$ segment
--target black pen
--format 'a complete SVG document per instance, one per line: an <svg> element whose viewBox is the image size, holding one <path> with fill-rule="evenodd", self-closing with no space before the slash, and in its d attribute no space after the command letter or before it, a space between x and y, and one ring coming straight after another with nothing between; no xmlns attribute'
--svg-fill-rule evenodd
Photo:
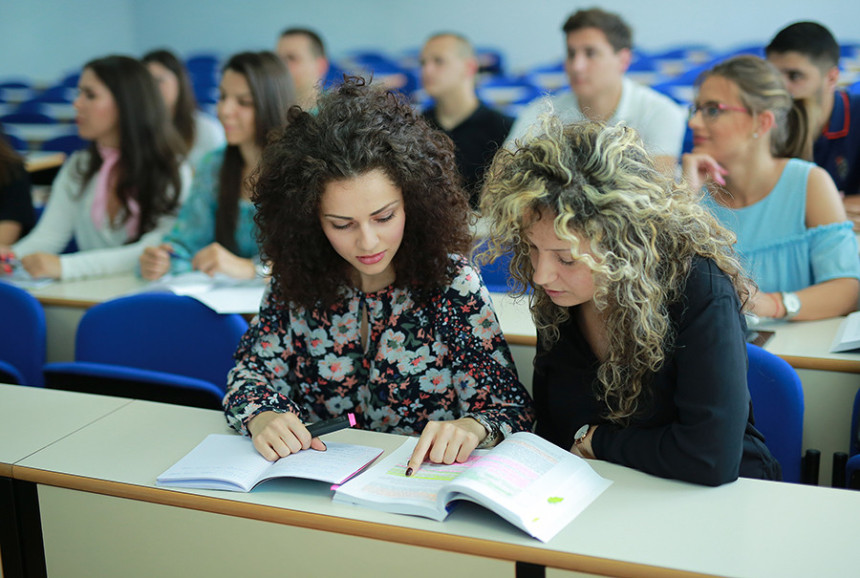
<svg viewBox="0 0 860 578"><path fill-rule="evenodd" d="M307 425L307 429L312 436L315 437L357 425L356 424L356 419L353 413L347 413L345 415L335 418Z"/></svg>

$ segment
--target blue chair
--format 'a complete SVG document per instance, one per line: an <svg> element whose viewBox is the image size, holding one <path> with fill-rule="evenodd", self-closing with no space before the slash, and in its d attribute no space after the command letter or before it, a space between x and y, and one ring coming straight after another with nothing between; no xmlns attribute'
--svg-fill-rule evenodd
<svg viewBox="0 0 860 578"><path fill-rule="evenodd" d="M852 421L850 445L850 455L846 467L846 481L847 487L855 489L860 489L860 391L859 389L855 398Z"/></svg>
<svg viewBox="0 0 860 578"><path fill-rule="evenodd" d="M513 104L526 104L541 96L544 91L539 87L533 84L529 80L500 76L489 78L479 84L476 91L480 100L494 107L501 108Z"/></svg>
<svg viewBox="0 0 860 578"><path fill-rule="evenodd" d="M833 470L832 483L834 487L845 487L853 489L860 489L860 390L858 390L854 401L849 441L849 452L836 452L833 456Z"/></svg>
<svg viewBox="0 0 860 578"><path fill-rule="evenodd" d="M89 146L89 141L83 139L76 134L70 134L46 140L41 145L41 151L58 152L64 152L67 156L77 151L85 148Z"/></svg>
<svg viewBox="0 0 860 578"><path fill-rule="evenodd" d="M5 383L13 383L22 385L43 386L42 368L45 363L46 351L46 325L43 307L36 298L26 291L10 284L0 281L0 319L2 319L3 331L0 331L0 380Z"/></svg>
<svg viewBox="0 0 860 578"><path fill-rule="evenodd" d="M59 84L70 88L77 89L79 83L80 77L80 71L76 71L70 73L63 77Z"/></svg>
<svg viewBox="0 0 860 578"><path fill-rule="evenodd" d="M89 309L82 318L77 331L75 361L45 365L45 382L47 387L218 409L226 389L226 377L233 364L232 355L249 324L238 314L221 315L190 297L164 293L141 293L106 302Z"/></svg>
<svg viewBox="0 0 860 578"><path fill-rule="evenodd" d="M820 453L816 450L807 450L806 457L802 455L804 400L801 382L795 370L783 359L757 346L747 343L747 350L749 361L747 379L754 412L755 426L765 437L768 448L781 465L784 481L817 485Z"/></svg>
<svg viewBox="0 0 860 578"><path fill-rule="evenodd" d="M489 292L494 293L507 293L515 289L516 281L510 276L509 267L512 255L509 253L498 258L491 263L478 265L482 279ZM486 250L486 241L482 241L474 248L474 255L479 255Z"/></svg>
<svg viewBox="0 0 860 578"><path fill-rule="evenodd" d="M0 138L5 138L12 148L17 151L22 152L29 150L29 144L23 139L13 134L7 133L0 134Z"/></svg>

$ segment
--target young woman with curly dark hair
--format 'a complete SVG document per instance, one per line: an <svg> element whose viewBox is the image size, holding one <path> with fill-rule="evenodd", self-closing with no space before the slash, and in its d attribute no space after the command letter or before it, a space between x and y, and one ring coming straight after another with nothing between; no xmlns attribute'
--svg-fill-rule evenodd
<svg viewBox="0 0 860 578"><path fill-rule="evenodd" d="M224 401L231 426L252 436L256 449L269 460L309 447L324 449L321 440L311 438L303 423L353 412L363 428L405 434L422 434L409 465L414 470L427 458L434 462L464 461L476 447L493 445L512 432L531 429L531 400L517 378L508 348L480 277L464 257L470 248L468 200L460 185L450 139L429 127L404 99L350 78L340 88L321 96L315 115L293 107L285 130L265 149L254 189L262 253L272 264L272 284L259 315L240 344Z"/></svg>

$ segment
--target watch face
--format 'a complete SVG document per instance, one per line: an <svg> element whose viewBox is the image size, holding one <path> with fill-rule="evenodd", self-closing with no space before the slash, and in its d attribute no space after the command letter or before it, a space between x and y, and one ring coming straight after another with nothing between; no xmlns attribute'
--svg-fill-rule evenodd
<svg viewBox="0 0 860 578"><path fill-rule="evenodd" d="M575 440L580 440L585 437L590 427L589 423L585 425L578 429L574 437Z"/></svg>
<svg viewBox="0 0 860 578"><path fill-rule="evenodd" d="M792 315L798 313L800 310L801 305L800 301L798 297L795 293L785 293L783 296L783 303L786 309L787 315Z"/></svg>

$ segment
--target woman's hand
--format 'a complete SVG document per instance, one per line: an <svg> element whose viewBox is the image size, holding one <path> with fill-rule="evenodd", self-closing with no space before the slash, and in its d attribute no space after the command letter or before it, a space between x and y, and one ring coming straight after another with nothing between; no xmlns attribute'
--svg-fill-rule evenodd
<svg viewBox="0 0 860 578"><path fill-rule="evenodd" d="M256 271L253 261L236 256L218 243L213 243L198 251L192 260L192 267L211 276L220 273L236 279L252 279L256 277Z"/></svg>
<svg viewBox="0 0 860 578"><path fill-rule="evenodd" d="M145 279L150 280L154 280L158 279L170 271L170 266L171 252L174 250L170 244L164 243L156 247L146 247L140 258L141 275Z"/></svg>
<svg viewBox="0 0 860 578"><path fill-rule="evenodd" d="M785 316L785 310L782 304L782 297L780 293L771 293L757 292L751 301L752 308L751 312L760 317L771 318L781 318Z"/></svg>
<svg viewBox="0 0 860 578"><path fill-rule="evenodd" d="M34 278L46 278L59 279L61 276L61 265L59 255L44 253L33 253L20 259L21 264L28 273Z"/></svg>
<svg viewBox="0 0 860 578"><path fill-rule="evenodd" d="M719 184L724 186L726 184L724 176L728 174L727 170L718 163L709 155L701 153L688 153L683 155L682 160L682 172L685 179L694 190L699 190L707 181L712 180Z"/></svg>
<svg viewBox="0 0 860 578"><path fill-rule="evenodd" d="M254 446L265 459L272 461L309 448L321 451L327 450L325 444L318 438L312 438L306 427L296 415L289 412L283 413L268 411L259 414L250 420L247 427L251 435Z"/></svg>
<svg viewBox="0 0 860 578"><path fill-rule="evenodd" d="M489 435L484 426L472 418L462 418L457 420L447 421L430 421L424 429L407 465L406 476L410 475L416 471L426 459L434 463L440 463L451 464L455 462L464 462L478 445Z"/></svg>

